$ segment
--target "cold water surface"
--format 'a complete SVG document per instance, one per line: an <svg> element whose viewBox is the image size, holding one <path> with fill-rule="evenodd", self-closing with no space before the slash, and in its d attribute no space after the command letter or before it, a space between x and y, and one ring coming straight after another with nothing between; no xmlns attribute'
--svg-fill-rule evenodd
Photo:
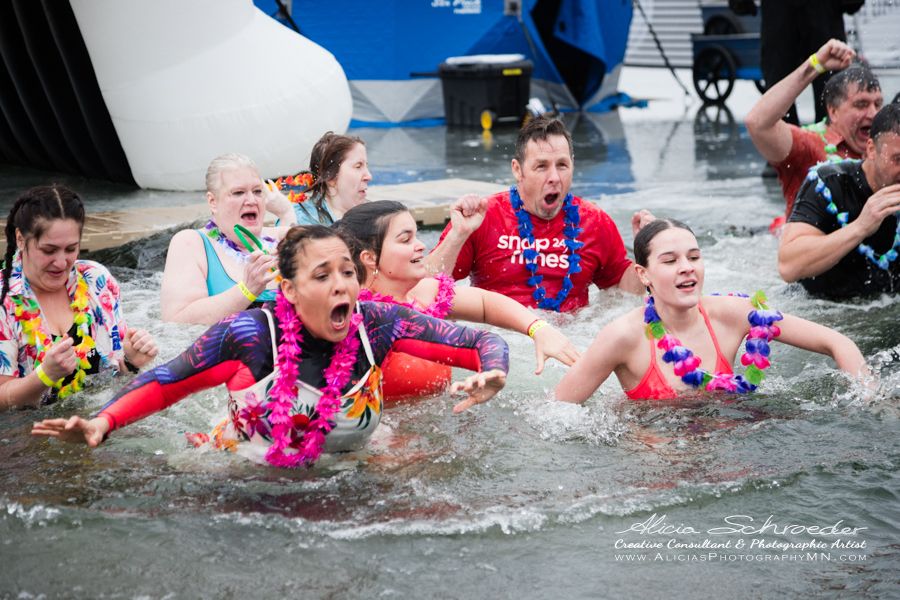
<svg viewBox="0 0 900 600"><path fill-rule="evenodd" d="M188 448L183 432L208 431L224 414L224 390L207 391L117 433L97 451L28 438L34 419L92 412L106 401L119 382L106 383L59 406L0 415L0 597L270 597L613 598L643 596L691 598L895 597L898 574L898 385L900 381L900 305L890 296L848 305L812 300L797 287L781 283L775 267L776 242L766 227L781 208L777 184L759 178L762 167L742 127L706 114L675 122L621 123L616 116L582 118L573 125L576 147L575 192L597 202L614 217L631 245L630 212L642 207L692 224L705 251L707 292L767 290L773 307L833 326L856 340L882 380L874 398L852 385L822 357L775 344L773 366L760 394L735 400L697 399L678 405L627 402L613 379L583 406L553 403L547 395L564 372L556 363L535 377L532 345L525 336L503 333L511 345L512 369L507 388L492 402L457 417L447 396L389 408L380 430L364 454L324 458L315 469L290 472L256 466L232 455ZM497 132L491 147L477 134L434 129L356 131L367 140L376 183L463 176L508 185L513 133ZM120 278L128 322L155 333L165 359L173 357L204 329L159 324L158 292L167 237L159 237L100 255ZM604 324L641 302L623 293L593 291L591 306L576 314L549 317L583 349ZM190 197L75 181L90 202L95 191L108 206L174 201ZM1 188L13 191L47 179L43 173L0 170ZM808 528L832 526L839 521L858 535L813 535ZM763 544L816 542L826 545L805 550L764 548ZM863 545L852 550L832 547L837 540ZM726 526L744 533L708 533ZM425 232L432 245L438 232Z"/></svg>

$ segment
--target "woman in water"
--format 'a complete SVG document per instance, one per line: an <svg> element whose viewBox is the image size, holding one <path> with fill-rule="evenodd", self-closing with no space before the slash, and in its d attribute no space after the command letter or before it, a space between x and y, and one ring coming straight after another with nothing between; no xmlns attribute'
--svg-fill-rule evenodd
<svg viewBox="0 0 900 600"><path fill-rule="evenodd" d="M337 226L351 235L354 241L352 249L363 288L360 298L403 305L440 319L450 318L488 324L530 335L534 339L537 362L536 375L542 372L545 359L550 356L569 366L578 358L579 353L563 334L517 302L500 294L472 287L455 287L453 279L444 274L429 278L424 259L424 245L418 240L416 222L404 204L391 201L375 201L360 205L347 212ZM450 380L450 368L443 365L393 352L385 363L386 382L384 395L391 400L422 396L442 392Z"/></svg>
<svg viewBox="0 0 900 600"><path fill-rule="evenodd" d="M637 274L650 293L645 308L633 310L611 322L600 331L589 348L556 386L555 395L558 400L582 403L614 372L629 399L672 400L698 387L709 391L748 392L756 388L769 364L769 342L773 339L804 349L831 356L842 370L855 377L868 373L864 358L855 344L845 336L822 325L767 309L764 297L759 293L753 298L723 296L701 297L704 275L704 264L696 237L687 225L673 220L657 219L642 228L635 238L634 246ZM735 376L731 367L743 338L748 340L740 362L748 368L746 374ZM700 364L715 370L707 372Z"/></svg>
<svg viewBox="0 0 900 600"><path fill-rule="evenodd" d="M93 418L50 419L34 425L33 434L96 446L114 430L163 409L190 394L223 383L229 388L229 422L215 433L215 443L277 466L290 467L313 463L323 449L327 452L355 450L364 444L380 421L382 405L381 366L391 348L426 355L438 348L449 363L481 372L454 386L454 391L463 391L469 396L453 408L458 412L489 399L503 387L508 367L508 347L498 336L434 319L400 306L380 303L357 303L359 284L350 251L340 232L320 226L293 227L279 245L279 266L283 279L272 314L270 307L240 312L216 324L179 357L140 376L118 394Z"/></svg>
<svg viewBox="0 0 900 600"><path fill-rule="evenodd" d="M103 371L136 371L158 354L154 339L144 330L127 328L120 309L118 284L104 266L92 261L78 260L85 215L83 203L76 193L62 186L53 185L30 188L16 201L7 218L5 230L7 241L2 277L0 329L0 408L31 407L65 398L81 389L86 378Z"/></svg>
<svg viewBox="0 0 900 600"><path fill-rule="evenodd" d="M238 154L226 154L216 158L210 163L206 176L207 199L212 217L201 230L188 229L179 232L170 240L161 289L161 308L163 321L212 324L229 315L274 298L277 258L273 255L279 238L287 231L287 227L267 228L263 224L267 210L280 217L284 226L293 223L293 212L286 198L264 184L254 163L248 157ZM234 231L236 225L241 225L259 238L264 250L249 251Z"/></svg>
<svg viewBox="0 0 900 600"><path fill-rule="evenodd" d="M327 132L318 141L313 148L310 159L308 174L302 174L288 179L301 180L307 175L309 184L299 196L301 200L292 202L297 224L305 225L319 224L330 225L341 218L345 212L365 201L368 185L372 178L368 165L365 143L359 138Z"/></svg>

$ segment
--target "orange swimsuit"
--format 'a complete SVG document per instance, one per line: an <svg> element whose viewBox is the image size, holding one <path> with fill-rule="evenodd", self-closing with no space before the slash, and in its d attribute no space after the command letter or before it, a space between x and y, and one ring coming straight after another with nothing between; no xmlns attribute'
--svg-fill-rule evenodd
<svg viewBox="0 0 900 600"><path fill-rule="evenodd" d="M625 391L626 396L633 400L666 400L678 398L678 392L671 387L661 371L656 358L656 341L652 336L649 340L650 360L648 369L638 385L630 390ZM717 354L715 372L719 374L733 374L732 364L722 353L715 334L705 310L700 303L699 309L712 339Z"/></svg>

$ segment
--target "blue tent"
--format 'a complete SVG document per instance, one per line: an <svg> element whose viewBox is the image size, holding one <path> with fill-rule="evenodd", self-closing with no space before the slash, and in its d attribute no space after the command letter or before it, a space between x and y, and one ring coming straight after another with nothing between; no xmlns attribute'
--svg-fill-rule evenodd
<svg viewBox="0 0 900 600"><path fill-rule="evenodd" d="M519 53L534 62L531 96L540 98L547 105L567 109L596 109L615 102L618 71L624 57L632 11L631 0L420 0L388 0L352 2L329 0L294 0L291 15L303 35L333 53L346 72L354 99L354 118L359 121L400 122L444 116L440 84L436 71L448 56ZM277 18L275 0L257 0L257 5Z"/></svg>

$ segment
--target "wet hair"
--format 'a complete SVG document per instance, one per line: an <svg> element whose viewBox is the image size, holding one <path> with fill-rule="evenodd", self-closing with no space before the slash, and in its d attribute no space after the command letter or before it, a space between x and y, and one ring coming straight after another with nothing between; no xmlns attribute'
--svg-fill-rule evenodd
<svg viewBox="0 0 900 600"><path fill-rule="evenodd" d="M688 225L680 221L673 219L660 219L652 221L640 229L634 240L634 248L635 262L642 267L647 267L650 255L650 244L655 237L663 231L674 228L684 229L692 234L695 234Z"/></svg>
<svg viewBox="0 0 900 600"><path fill-rule="evenodd" d="M216 157L209 164L206 174L205 182L207 191L214 193L221 187L222 183L221 176L223 172L241 168L249 168L259 173L257 165L248 157L244 155L236 153L228 153Z"/></svg>
<svg viewBox="0 0 900 600"><path fill-rule="evenodd" d="M339 135L329 131L322 136L313 147L310 158L309 170L313 175L315 180L309 191L316 204L317 208L321 209L326 196L328 182L336 178L347 155L357 144L365 146L364 142L361 138L354 136Z"/></svg>
<svg viewBox="0 0 900 600"><path fill-rule="evenodd" d="M900 135L900 103L892 103L886 105L877 113L872 122L870 129L870 139L877 143L880 136L886 133L892 133Z"/></svg>
<svg viewBox="0 0 900 600"><path fill-rule="evenodd" d="M834 74L825 84L822 94L823 104L828 108L837 108L846 100L852 91L861 90L867 92L875 92L881 89L878 78L866 64L856 63L843 70Z"/></svg>
<svg viewBox="0 0 900 600"><path fill-rule="evenodd" d="M0 304L5 298L9 289L9 279L12 268L12 259L16 250L16 230L20 232L25 239L39 239L47 229L51 221L72 219L79 224L79 238L86 218L82 201L78 194L64 186L53 184L48 186L39 186L28 189L19 197L11 209L7 218L5 229L7 243L2 272L3 281L0 296Z"/></svg>
<svg viewBox="0 0 900 600"><path fill-rule="evenodd" d="M900 104L900 92L898 92L895 96L892 101L892 104Z"/></svg>
<svg viewBox="0 0 900 600"><path fill-rule="evenodd" d="M377 266L390 223L398 213L408 212L408 208L400 202L383 200L367 202L356 206L347 211L341 220L333 226L347 233L350 240L350 248L357 270L357 274L361 284L365 283L366 275L366 269L360 257L361 251L368 250L374 253Z"/></svg>
<svg viewBox="0 0 900 600"><path fill-rule="evenodd" d="M529 141L542 141L547 140L550 136L559 135L565 137L569 147L570 155L574 160L574 152L571 135L564 124L559 118L542 115L529 120L520 130L516 141L514 157L520 165L524 164L525 156L525 151Z"/></svg>
<svg viewBox="0 0 900 600"><path fill-rule="evenodd" d="M337 229L321 225L306 225L291 227L278 245L278 267L283 279L293 279L297 271L296 255L306 247L310 242L328 239L339 239L345 243L349 249L352 245L346 234Z"/></svg>

